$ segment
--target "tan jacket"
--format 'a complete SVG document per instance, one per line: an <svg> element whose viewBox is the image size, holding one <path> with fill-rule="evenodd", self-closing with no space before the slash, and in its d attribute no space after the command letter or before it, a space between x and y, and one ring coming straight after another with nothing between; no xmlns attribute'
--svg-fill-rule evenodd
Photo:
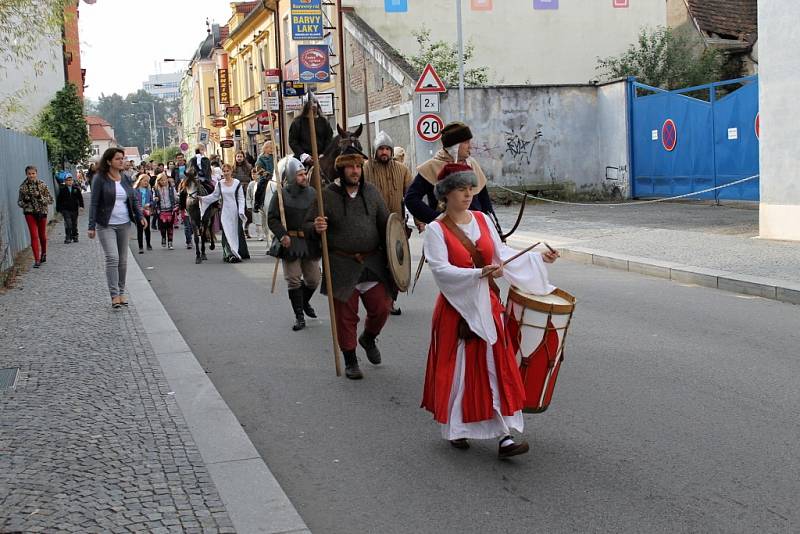
<svg viewBox="0 0 800 534"><path fill-rule="evenodd" d="M395 161L391 160L386 164L381 163L374 159L370 159L363 166L364 177L366 182L375 186L381 194L388 209L389 213L396 213L404 219L403 206L403 198L412 181L411 172L406 166Z"/></svg>

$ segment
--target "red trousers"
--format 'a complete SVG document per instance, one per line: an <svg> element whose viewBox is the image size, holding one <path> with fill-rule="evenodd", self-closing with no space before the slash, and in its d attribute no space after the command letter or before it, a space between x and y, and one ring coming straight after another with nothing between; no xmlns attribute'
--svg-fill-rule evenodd
<svg viewBox="0 0 800 534"><path fill-rule="evenodd" d="M36 262L39 262L42 254L47 252L47 236L46 232L47 226L47 217L38 218L31 214L25 214L25 219L28 226L34 258Z"/></svg>
<svg viewBox="0 0 800 534"><path fill-rule="evenodd" d="M351 351L356 349L357 343L357 327L359 320L359 299L363 302L367 315L365 322L364 330L376 337L381 331L387 320L391 306L391 299L384 284L379 283L364 294L354 290L349 300L345 302L334 299L338 342L342 351Z"/></svg>

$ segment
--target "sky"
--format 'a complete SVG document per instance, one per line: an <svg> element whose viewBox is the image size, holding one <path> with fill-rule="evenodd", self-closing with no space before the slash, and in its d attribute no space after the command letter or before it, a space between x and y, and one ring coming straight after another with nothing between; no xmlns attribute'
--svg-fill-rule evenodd
<svg viewBox="0 0 800 534"><path fill-rule="evenodd" d="M183 69L188 63L163 63L162 58L190 58L206 35L206 18L221 25L226 24L231 13L229 0L97 0L94 4L80 3L79 25L82 68L86 69L86 96L95 100L102 94L110 95L116 92L123 96L138 90L151 74L175 72Z"/></svg>

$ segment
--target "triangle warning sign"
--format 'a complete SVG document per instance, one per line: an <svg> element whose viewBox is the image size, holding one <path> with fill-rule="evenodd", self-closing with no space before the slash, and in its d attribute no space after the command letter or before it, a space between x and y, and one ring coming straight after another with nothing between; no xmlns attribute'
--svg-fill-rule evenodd
<svg viewBox="0 0 800 534"><path fill-rule="evenodd" d="M447 90L441 79L431 64L429 62L425 67L416 85L415 90L416 93L439 93L446 92Z"/></svg>

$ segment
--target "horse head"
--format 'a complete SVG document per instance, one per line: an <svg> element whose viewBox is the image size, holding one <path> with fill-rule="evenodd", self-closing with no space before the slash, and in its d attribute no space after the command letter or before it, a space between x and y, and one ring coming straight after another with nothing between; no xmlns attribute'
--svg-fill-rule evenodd
<svg viewBox="0 0 800 534"><path fill-rule="evenodd" d="M363 151L362 145L359 139L363 129L363 124L360 124L356 130L352 132L346 130L337 124L337 130L339 134L335 140L336 142L337 155L341 154L346 148L351 147L355 148L360 151Z"/></svg>

